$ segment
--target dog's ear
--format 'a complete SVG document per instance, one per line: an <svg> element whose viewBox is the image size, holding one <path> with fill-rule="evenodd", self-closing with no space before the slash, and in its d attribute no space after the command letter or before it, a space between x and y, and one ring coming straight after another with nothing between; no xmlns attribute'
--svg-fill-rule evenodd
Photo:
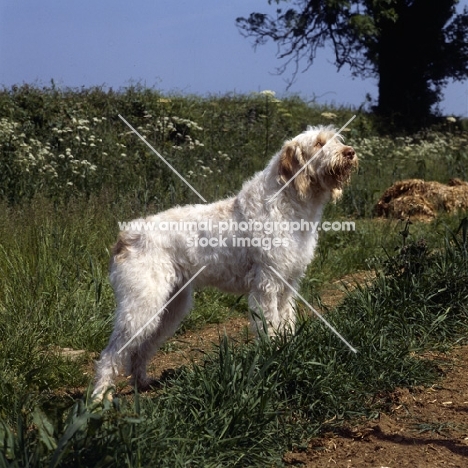
<svg viewBox="0 0 468 468"><path fill-rule="evenodd" d="M294 177L292 184L298 194L299 198L304 199L309 195L310 184L310 180L305 170L296 175L301 168L302 168L305 163L300 146L294 142L287 142L283 147L280 157L278 172L278 177L279 181L286 183Z"/></svg>
<svg viewBox="0 0 468 468"><path fill-rule="evenodd" d="M296 156L296 152L300 152L298 145L292 142L287 142L283 147L280 156L278 171L279 179L285 183L291 179L297 171L299 167L299 162Z"/></svg>

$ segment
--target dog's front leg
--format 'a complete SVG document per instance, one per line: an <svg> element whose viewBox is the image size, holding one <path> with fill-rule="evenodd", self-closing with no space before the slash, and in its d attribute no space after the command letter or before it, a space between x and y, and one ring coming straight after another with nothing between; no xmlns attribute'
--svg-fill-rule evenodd
<svg viewBox="0 0 468 468"><path fill-rule="evenodd" d="M273 335L280 325L280 320L278 312L277 299L277 295L275 291L270 291L263 289L257 289L250 292L248 301L249 305L249 311L251 324L253 331L257 334L266 333L270 335Z"/></svg>
<svg viewBox="0 0 468 468"><path fill-rule="evenodd" d="M296 311L294 307L294 293L288 288L286 288L278 293L278 307L279 329L285 329L292 332L295 330L296 318ZM293 287L297 290L298 286L296 282L293 282Z"/></svg>

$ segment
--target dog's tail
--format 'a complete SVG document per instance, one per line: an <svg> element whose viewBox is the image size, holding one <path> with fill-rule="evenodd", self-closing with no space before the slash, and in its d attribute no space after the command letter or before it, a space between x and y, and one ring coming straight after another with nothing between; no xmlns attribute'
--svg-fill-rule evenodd
<svg viewBox="0 0 468 468"><path fill-rule="evenodd" d="M143 233L136 231L121 231L118 236L116 242L113 246L111 251L112 255L111 259L111 263L121 263L125 261L131 252L139 249L141 245Z"/></svg>

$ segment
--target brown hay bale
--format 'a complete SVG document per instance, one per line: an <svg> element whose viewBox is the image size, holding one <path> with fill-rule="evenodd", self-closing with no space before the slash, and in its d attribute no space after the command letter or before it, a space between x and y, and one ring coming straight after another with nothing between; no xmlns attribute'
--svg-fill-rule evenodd
<svg viewBox="0 0 468 468"><path fill-rule="evenodd" d="M468 182L463 181L455 178L450 180L448 185L437 182L418 179L410 179L397 182L386 190L376 205L374 210L376 215L381 217L408 218L423 220L429 220L435 218L439 212L446 212L450 213L468 210Z"/></svg>

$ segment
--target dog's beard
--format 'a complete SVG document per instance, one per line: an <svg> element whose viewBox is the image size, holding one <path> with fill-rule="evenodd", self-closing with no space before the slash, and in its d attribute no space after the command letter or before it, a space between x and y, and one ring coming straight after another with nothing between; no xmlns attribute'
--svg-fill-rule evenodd
<svg viewBox="0 0 468 468"><path fill-rule="evenodd" d="M353 170L357 168L358 161L356 157L351 160L346 158L341 155L336 155L332 160L330 164L325 168L324 173L324 177L328 185L337 188L341 188L349 182L352 174Z"/></svg>

